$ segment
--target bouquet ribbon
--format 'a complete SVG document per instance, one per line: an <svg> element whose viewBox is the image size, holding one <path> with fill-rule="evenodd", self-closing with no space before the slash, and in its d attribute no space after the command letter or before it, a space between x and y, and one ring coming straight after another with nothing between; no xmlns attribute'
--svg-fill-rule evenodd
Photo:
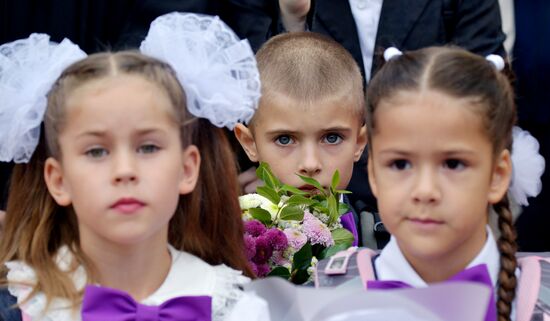
<svg viewBox="0 0 550 321"><path fill-rule="evenodd" d="M82 321L103 321L107 320L112 321L211 321L211 297L207 296L195 296L177 297L169 300L158 306L150 306L138 303L131 296L124 292L119 290L104 287L94 286L87 286L85 290L82 309Z"/></svg>
<svg viewBox="0 0 550 321"><path fill-rule="evenodd" d="M352 233L354 237L354 242L353 240L352 246L358 246L358 234L353 212L350 211L340 217L341 223L343 227Z"/></svg>

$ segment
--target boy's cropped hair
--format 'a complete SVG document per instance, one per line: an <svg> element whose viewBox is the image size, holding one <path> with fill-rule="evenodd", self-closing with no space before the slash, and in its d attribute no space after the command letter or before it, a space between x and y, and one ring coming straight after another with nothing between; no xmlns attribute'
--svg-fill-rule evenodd
<svg viewBox="0 0 550 321"><path fill-rule="evenodd" d="M365 103L362 77L359 67L349 52L337 42L323 35L311 32L290 32L273 37L261 47L256 56L262 85L262 97L260 101L260 108L279 94L302 103L306 108L322 101L341 101L343 105L353 106L362 123L365 116Z"/></svg>

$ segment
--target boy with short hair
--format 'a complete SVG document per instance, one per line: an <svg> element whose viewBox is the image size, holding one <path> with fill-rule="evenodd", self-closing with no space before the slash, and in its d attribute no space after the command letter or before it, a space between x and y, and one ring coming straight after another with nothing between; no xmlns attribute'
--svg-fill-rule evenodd
<svg viewBox="0 0 550 321"><path fill-rule="evenodd" d="M262 95L258 109L248 126L239 123L235 128L235 134L251 161L263 161L269 164L275 176L285 183L307 191L313 188L304 183L296 174L312 177L326 187L330 186L332 176L337 169L340 174L339 189L345 189L351 178L354 164L361 156L367 141L365 121L365 103L362 77L359 68L353 58L342 46L325 36L308 32L285 33L272 38L261 47L256 56L262 85ZM351 213L342 216L342 224L355 235L355 246L360 239L358 233L358 216Z"/></svg>

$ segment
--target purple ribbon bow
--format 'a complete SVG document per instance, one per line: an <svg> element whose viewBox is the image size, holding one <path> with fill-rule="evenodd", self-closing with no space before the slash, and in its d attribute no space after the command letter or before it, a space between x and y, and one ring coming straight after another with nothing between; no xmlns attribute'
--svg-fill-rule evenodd
<svg viewBox="0 0 550 321"><path fill-rule="evenodd" d="M468 281L482 284L488 286L491 290L489 303L484 321L496 321L496 306L494 294L494 290L487 266L484 264L480 264L464 270L453 276L444 282ZM376 289L385 290L389 289L412 288L412 286L404 282L398 281L384 281L374 280L372 281L367 281L367 290Z"/></svg>
<svg viewBox="0 0 550 321"><path fill-rule="evenodd" d="M85 321L191 321L211 321L211 297L207 296L197 296L177 297L169 300L158 306L149 306L138 303L133 298L123 291L104 287L92 286L87 286L85 290L82 308L82 320Z"/></svg>

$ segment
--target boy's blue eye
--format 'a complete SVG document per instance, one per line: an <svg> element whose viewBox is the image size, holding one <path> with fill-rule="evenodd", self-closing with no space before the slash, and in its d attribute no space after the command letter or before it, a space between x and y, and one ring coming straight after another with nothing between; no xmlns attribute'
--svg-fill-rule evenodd
<svg viewBox="0 0 550 321"><path fill-rule="evenodd" d="M444 166L449 169L454 170L460 170L464 168L465 167L465 163L463 161L456 159L449 159L444 161Z"/></svg>
<svg viewBox="0 0 550 321"><path fill-rule="evenodd" d="M288 135L280 135L282 136L278 136L275 140L276 143L280 145L288 145L293 143L294 142L292 138Z"/></svg>
<svg viewBox="0 0 550 321"><path fill-rule="evenodd" d="M407 160L403 159L399 159L391 162L391 167L397 170L405 170L411 168L411 163Z"/></svg>
<svg viewBox="0 0 550 321"><path fill-rule="evenodd" d="M86 155L92 158L99 158L104 157L108 155L108 151L104 148L99 147L95 147L90 149L85 152Z"/></svg>
<svg viewBox="0 0 550 321"><path fill-rule="evenodd" d="M342 137L340 135L336 134L327 134L324 139L325 139L326 143L331 144L337 144L341 142L342 141Z"/></svg>
<svg viewBox="0 0 550 321"><path fill-rule="evenodd" d="M139 153L148 154L153 153L159 150L160 148L157 146L153 144L144 144L139 147L138 150Z"/></svg>

